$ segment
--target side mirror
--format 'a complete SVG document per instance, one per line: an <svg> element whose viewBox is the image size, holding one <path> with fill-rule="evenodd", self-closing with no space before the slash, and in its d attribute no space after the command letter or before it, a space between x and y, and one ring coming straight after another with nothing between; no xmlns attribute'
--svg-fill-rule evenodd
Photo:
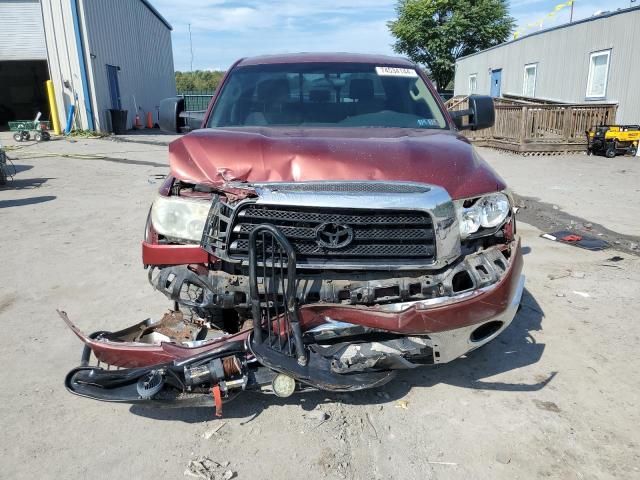
<svg viewBox="0 0 640 480"><path fill-rule="evenodd" d="M205 116L206 111L185 111L185 103L184 98L178 97L171 97L160 101L159 120L160 129L166 133L184 133L200 128Z"/></svg>
<svg viewBox="0 0 640 480"><path fill-rule="evenodd" d="M457 127L462 130L466 129L477 130L488 128L493 126L495 122L495 110L493 97L481 95L472 95L468 97L468 109L460 111L452 111L450 112ZM468 117L468 121L465 125L463 121L463 117Z"/></svg>
<svg viewBox="0 0 640 480"><path fill-rule="evenodd" d="M161 130L166 133L181 133L181 129L183 125L183 122L180 115L184 110L184 98L177 97L165 98L160 102L159 115L159 125Z"/></svg>

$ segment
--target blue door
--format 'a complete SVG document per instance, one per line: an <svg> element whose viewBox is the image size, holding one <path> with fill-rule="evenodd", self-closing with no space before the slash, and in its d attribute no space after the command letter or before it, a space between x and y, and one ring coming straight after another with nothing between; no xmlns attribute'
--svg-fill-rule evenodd
<svg viewBox="0 0 640 480"><path fill-rule="evenodd" d="M121 105L120 92L118 80L118 67L111 65L106 65L108 83L111 101L111 109L121 110Z"/></svg>
<svg viewBox="0 0 640 480"><path fill-rule="evenodd" d="M502 69L492 70L491 75L491 86L490 93L493 98L500 97L501 93L501 77Z"/></svg>

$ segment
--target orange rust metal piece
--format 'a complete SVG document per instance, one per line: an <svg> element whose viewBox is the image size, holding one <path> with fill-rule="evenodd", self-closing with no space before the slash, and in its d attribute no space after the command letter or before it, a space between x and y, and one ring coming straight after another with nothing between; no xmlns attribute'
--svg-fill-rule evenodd
<svg viewBox="0 0 640 480"><path fill-rule="evenodd" d="M216 385L212 387L211 392L212 393L215 405L215 413L216 417L222 417L222 405L223 407L221 392L219 385Z"/></svg>
<svg viewBox="0 0 640 480"><path fill-rule="evenodd" d="M159 323L153 326L150 330L166 336L177 342L193 340L199 328L184 321L183 313L178 311L171 311L164 314ZM144 336L147 332L143 332Z"/></svg>

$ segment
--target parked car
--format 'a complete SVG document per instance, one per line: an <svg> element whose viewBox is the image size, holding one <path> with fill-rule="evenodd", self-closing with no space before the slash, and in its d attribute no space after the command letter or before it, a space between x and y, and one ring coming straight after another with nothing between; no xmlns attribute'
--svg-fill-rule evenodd
<svg viewBox="0 0 640 480"><path fill-rule="evenodd" d="M136 402L205 398L212 392L219 412L223 401L242 389L258 389L284 396L309 388L344 392L378 386L390 380L398 370L449 362L491 341L511 324L523 293L522 257L513 204L505 183L481 158L459 129L490 127L494 120L493 100L488 97L470 96L468 111L448 113L428 78L410 61L388 56L344 54L294 54L241 59L229 69L198 129L172 142L169 148L170 172L150 210L141 254L152 285L172 301L173 309L159 322L146 321L123 331L85 335L60 313L86 345L81 367L69 373L66 384L70 392L102 400ZM181 98L165 100L161 107L161 128L176 132L189 123ZM92 352L99 361L126 369L112 370L88 366Z"/></svg>

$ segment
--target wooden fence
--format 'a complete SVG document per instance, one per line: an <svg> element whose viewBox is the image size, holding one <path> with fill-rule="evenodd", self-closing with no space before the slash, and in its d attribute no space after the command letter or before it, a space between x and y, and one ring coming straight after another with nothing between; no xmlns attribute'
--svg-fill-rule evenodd
<svg viewBox="0 0 640 480"><path fill-rule="evenodd" d="M538 104L507 99L495 99L496 121L492 128L476 131L465 131L464 134L475 143L522 153L529 152L557 152L583 150L586 145L586 130L595 125L615 123L617 104L548 104ZM448 102L451 110L462 110L467 108L466 98L455 97Z"/></svg>

